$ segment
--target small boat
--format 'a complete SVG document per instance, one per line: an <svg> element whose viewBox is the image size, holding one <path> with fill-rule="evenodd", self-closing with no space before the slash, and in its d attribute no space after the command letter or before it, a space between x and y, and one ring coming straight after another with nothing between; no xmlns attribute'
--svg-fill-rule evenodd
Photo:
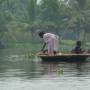
<svg viewBox="0 0 90 90"><path fill-rule="evenodd" d="M77 61L75 62L80 61L85 61L90 55L90 53L77 54L71 53L67 54L61 53L56 54L58 55L50 56L46 55L48 54L38 53L37 56L39 57L44 61Z"/></svg>

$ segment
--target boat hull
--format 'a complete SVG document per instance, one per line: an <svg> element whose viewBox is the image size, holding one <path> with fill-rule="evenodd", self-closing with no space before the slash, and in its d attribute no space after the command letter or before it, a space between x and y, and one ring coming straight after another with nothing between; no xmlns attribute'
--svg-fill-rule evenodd
<svg viewBox="0 0 90 90"><path fill-rule="evenodd" d="M90 54L64 54L60 55L51 56L45 55L38 55L38 57L39 57L44 61L71 61L69 62L74 61L86 61L86 60L90 55Z"/></svg>

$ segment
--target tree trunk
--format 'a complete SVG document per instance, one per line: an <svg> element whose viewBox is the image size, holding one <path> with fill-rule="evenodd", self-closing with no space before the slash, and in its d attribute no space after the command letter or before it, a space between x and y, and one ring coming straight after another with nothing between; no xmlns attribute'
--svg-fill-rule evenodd
<svg viewBox="0 0 90 90"><path fill-rule="evenodd" d="M81 29L83 30L80 30L80 33L79 40L83 41L82 42L82 47L85 48L86 44L86 34L85 29Z"/></svg>
<svg viewBox="0 0 90 90"><path fill-rule="evenodd" d="M0 40L0 49L4 48L4 46Z"/></svg>

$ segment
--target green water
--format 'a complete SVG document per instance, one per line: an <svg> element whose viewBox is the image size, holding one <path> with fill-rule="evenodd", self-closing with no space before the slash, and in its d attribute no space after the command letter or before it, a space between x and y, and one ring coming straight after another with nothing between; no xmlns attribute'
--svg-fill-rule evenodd
<svg viewBox="0 0 90 90"><path fill-rule="evenodd" d="M56 63L50 62L42 62L41 59L40 59L33 55L33 56L28 57L28 54L30 54L29 49L17 49L13 48L15 49L4 49L0 50L0 90L89 90L90 88L90 64L89 59L85 62L75 62L71 63L61 62Z"/></svg>

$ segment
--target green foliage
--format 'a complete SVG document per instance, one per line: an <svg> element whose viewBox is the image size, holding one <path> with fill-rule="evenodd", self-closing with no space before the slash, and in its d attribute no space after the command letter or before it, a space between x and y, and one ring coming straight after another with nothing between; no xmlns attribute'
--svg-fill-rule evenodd
<svg viewBox="0 0 90 90"><path fill-rule="evenodd" d="M49 0L42 0L42 3L40 7L41 7L41 19L47 21L58 21L59 17L59 1L57 0L51 0L53 1Z"/></svg>
<svg viewBox="0 0 90 90"><path fill-rule="evenodd" d="M83 9L85 7L87 0L76 0L78 3L80 9Z"/></svg>
<svg viewBox="0 0 90 90"><path fill-rule="evenodd" d="M0 6L4 1L6 0L0 0Z"/></svg>
<svg viewBox="0 0 90 90"><path fill-rule="evenodd" d="M30 20L31 21L33 22L35 20L36 14L36 9L37 5L36 4L36 0L27 0L29 1L28 4L28 9Z"/></svg>
<svg viewBox="0 0 90 90"><path fill-rule="evenodd" d="M53 32L59 34L61 37L64 36L63 32L76 32L78 33L73 33L72 37L72 38L74 37L73 35L75 35L79 37L81 33L84 38L86 33L87 36L88 31L90 34L90 0L41 0L40 3L37 4L37 0L0 0L0 42L1 40L6 43L7 43L11 41L16 42L29 42L30 39L30 42L34 40L35 39L32 37L37 37L36 34L38 31L42 30L50 32ZM69 37L69 35L67 34L64 35L67 37ZM83 32L83 30L85 34L84 35L80 32ZM28 32L28 36L27 34ZM36 39L38 38L35 38ZM37 41L38 43L38 40Z"/></svg>

